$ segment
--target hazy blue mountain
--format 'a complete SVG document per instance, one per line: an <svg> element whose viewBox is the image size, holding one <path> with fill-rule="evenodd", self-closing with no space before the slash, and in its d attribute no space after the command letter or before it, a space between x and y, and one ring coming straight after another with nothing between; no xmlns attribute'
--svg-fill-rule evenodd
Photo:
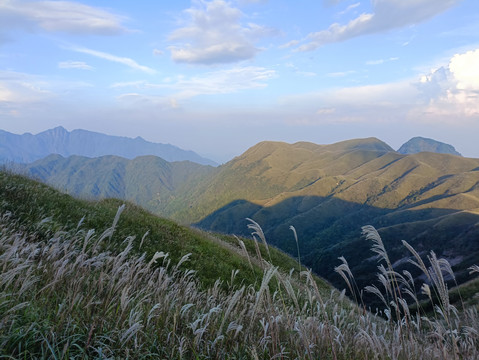
<svg viewBox="0 0 479 360"><path fill-rule="evenodd" d="M67 157L73 155L85 156L90 158L108 155L115 155L130 159L140 156L149 155L155 155L167 161L181 161L186 160L205 165L217 166L214 161L204 158L192 151L184 150L172 145L149 142L140 137L133 138L114 136L79 129L70 132L62 127L57 127L34 135L27 133L20 135L0 130L0 162L30 163L52 154L57 154Z"/></svg>
<svg viewBox="0 0 479 360"><path fill-rule="evenodd" d="M404 154L415 154L421 152L430 152L455 155L462 156L459 152L457 152L453 146L442 142L437 141L433 139L421 137L414 137L402 145L398 150L399 153Z"/></svg>

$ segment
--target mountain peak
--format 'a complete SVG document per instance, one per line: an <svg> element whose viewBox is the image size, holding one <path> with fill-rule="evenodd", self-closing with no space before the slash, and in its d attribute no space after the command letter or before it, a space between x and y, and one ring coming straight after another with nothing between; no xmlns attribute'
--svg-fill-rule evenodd
<svg viewBox="0 0 479 360"><path fill-rule="evenodd" d="M459 152L457 152L453 146L433 139L421 137L417 136L412 138L401 146L398 150L399 153L404 154L413 154L421 152L429 152L455 155L462 156Z"/></svg>
<svg viewBox="0 0 479 360"><path fill-rule="evenodd" d="M57 127L50 129L47 130L40 133L41 134L48 134L63 135L69 133L65 128L61 126L57 126Z"/></svg>
<svg viewBox="0 0 479 360"><path fill-rule="evenodd" d="M331 151L350 151L361 150L378 151L382 151L387 152L394 151L389 145L382 141L374 137L370 137L366 138L362 138L347 140L328 145L326 145L327 149Z"/></svg>

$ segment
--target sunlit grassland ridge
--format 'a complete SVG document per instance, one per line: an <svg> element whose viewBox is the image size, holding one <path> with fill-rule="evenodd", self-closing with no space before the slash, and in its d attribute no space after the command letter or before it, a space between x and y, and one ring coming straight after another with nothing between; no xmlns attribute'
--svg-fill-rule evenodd
<svg viewBox="0 0 479 360"><path fill-rule="evenodd" d="M114 201L88 203L73 199L38 183L0 172L2 195L0 226L0 356L8 358L90 358L253 359L474 359L479 357L479 317L476 306L452 305L444 276L453 276L449 263L431 253L427 259L422 259L408 243L403 243L411 254L410 261L422 271L428 280L418 283L405 273L395 271L381 238L373 227L364 227L364 233L378 257L380 285L371 284L366 290L385 300L382 309L375 315L361 305L360 295L345 257L336 269L344 277L350 296L356 295L359 306L355 306L340 293L328 290L308 271L302 270L298 277L298 263L280 264L282 255L269 246L260 226L254 222L248 222L254 240L228 238L228 246L220 246L222 239L215 237L203 246L213 243L227 251L227 255L214 259L227 279L216 280L214 273L201 273L202 263L194 262L196 252L187 249L179 256L169 254L168 242L159 235L169 230L172 241L179 239L178 251L196 236L203 238L203 233L181 228L173 232L174 223L157 230L141 216L143 210ZM236 249L239 266L231 271L220 266L236 253L230 249ZM433 312L427 312L418 300L423 292L433 303ZM134 225L135 221L147 228L140 231ZM144 251L154 243L154 250ZM186 238L182 231L191 231ZM417 311L409 310L415 303ZM469 271L478 272L476 266ZM242 273L251 275L240 278Z"/></svg>

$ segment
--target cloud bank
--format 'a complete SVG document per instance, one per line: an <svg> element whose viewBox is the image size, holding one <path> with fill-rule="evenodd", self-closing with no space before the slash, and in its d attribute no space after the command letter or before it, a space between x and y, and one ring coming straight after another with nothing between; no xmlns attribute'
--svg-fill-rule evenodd
<svg viewBox="0 0 479 360"><path fill-rule="evenodd" d="M479 59L479 49L453 55L447 64L411 79L388 83L373 85L346 87L317 92L289 96L282 99L281 105L299 114L306 114L295 124L309 125L313 124L354 122L367 124L385 122L397 122L412 121L416 124L445 124L459 126L463 124L479 123Z"/></svg>

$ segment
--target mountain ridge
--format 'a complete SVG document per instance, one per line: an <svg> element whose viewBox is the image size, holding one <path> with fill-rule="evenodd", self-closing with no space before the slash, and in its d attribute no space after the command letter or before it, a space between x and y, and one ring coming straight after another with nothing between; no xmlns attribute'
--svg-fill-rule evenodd
<svg viewBox="0 0 479 360"><path fill-rule="evenodd" d="M107 155L116 155L130 159L145 155L154 155L169 161L175 161L188 160L205 165L217 166L218 164L211 160L204 158L190 150L184 150L170 144L164 144L149 142L140 137L133 138L108 135L81 129L77 129L70 132L59 125L58 127L41 132L35 135L28 133L19 135L0 130L0 162L30 163L52 154L59 154L63 156L78 155L92 158Z"/></svg>

